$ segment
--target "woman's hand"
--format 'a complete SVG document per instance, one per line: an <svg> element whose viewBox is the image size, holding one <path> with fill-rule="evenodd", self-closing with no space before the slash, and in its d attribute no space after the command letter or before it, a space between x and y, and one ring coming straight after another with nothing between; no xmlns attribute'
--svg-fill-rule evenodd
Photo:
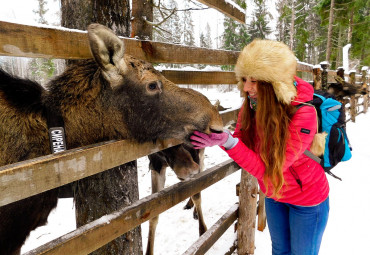
<svg viewBox="0 0 370 255"><path fill-rule="evenodd" d="M229 137L229 134L225 132L219 133L213 133L207 134L196 131L195 130L193 134L190 138L191 142L193 145L195 149L201 149L207 147L211 147L216 145L220 146L224 145L227 141Z"/></svg>

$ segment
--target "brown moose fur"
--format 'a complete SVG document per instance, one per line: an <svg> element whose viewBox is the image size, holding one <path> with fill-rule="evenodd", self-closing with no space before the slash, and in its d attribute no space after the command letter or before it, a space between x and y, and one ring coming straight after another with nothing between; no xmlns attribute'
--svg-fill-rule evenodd
<svg viewBox="0 0 370 255"><path fill-rule="evenodd" d="M124 54L124 44L112 31L101 25L91 24L88 29L90 47L95 60L82 61L71 67L48 84L46 91L37 83L12 77L0 70L0 166L48 154L50 153L48 131L46 120L46 109L52 109L56 112L60 112L65 124L67 147L73 148L112 139L134 138L140 142L153 141L157 139L176 138L185 141L194 130L206 132L222 130L222 121L217 111L203 95L192 90L180 88L166 79L148 63ZM0 207L0 254L19 254L21 247L31 230L45 224L50 211L56 206L58 189L55 189L29 198Z"/></svg>
<svg viewBox="0 0 370 255"><path fill-rule="evenodd" d="M342 78L340 76L336 76L334 77L337 82L338 83L333 83L329 84L327 92L332 95L338 100L343 101L343 97L350 96L357 94L360 94L365 95L367 91L363 88L359 86L354 85L347 82Z"/></svg>

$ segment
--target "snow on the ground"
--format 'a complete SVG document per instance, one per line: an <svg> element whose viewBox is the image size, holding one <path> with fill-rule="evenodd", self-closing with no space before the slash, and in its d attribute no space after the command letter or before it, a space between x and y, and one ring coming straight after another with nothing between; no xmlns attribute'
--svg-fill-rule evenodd
<svg viewBox="0 0 370 255"><path fill-rule="evenodd" d="M366 185L370 178L370 151L368 147L370 140L370 113L360 115L356 119L356 123L348 122L347 130L353 149L353 157L350 161L341 163L332 171L344 181L340 181L328 176L331 189L330 194L330 212L328 225L324 234L320 255L369 254L370 246L370 222L367 217L370 211L370 199L366 198L370 191L370 185ZM159 222L156 233L155 248L155 255L171 255L182 254L198 239L198 222L192 218L192 210L183 210L186 200L160 215ZM202 206L206 223L209 228L238 201L235 191L235 186L240 180L240 170L211 186L202 192ZM50 214L47 225L32 232L22 250L25 252L75 229L74 210L72 199L60 199L57 208ZM240 106L241 102L238 90L222 92L218 89L201 90L213 102L219 99L223 107L230 107L234 108ZM141 198L151 194L151 177L148 167L148 159L144 157L138 160L139 193ZM228 251L236 237L233 224L206 254L211 255L223 255ZM255 249L255 255L266 255L271 254L271 242L267 228L262 232L256 231ZM228 159L227 154L217 147L206 149L205 165L207 169ZM166 187L178 182L173 170L167 169ZM147 239L148 223L141 224L144 251L145 253Z"/></svg>

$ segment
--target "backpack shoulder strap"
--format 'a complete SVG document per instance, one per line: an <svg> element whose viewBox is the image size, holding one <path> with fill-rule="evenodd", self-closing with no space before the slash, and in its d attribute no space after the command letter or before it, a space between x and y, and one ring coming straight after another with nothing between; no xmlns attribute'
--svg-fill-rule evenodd
<svg viewBox="0 0 370 255"><path fill-rule="evenodd" d="M322 159L315 155L310 151L306 149L304 152L304 154L318 163L321 164Z"/></svg>
<svg viewBox="0 0 370 255"><path fill-rule="evenodd" d="M312 105L313 101L311 100L312 101L302 102L293 100L293 102L299 103L299 104L295 106L297 110L304 106L309 106L314 107L313 103Z"/></svg>
<svg viewBox="0 0 370 255"><path fill-rule="evenodd" d="M304 152L304 156L305 155L312 159L318 163L321 164L322 159L315 155L310 151L306 149ZM315 106L311 103L313 103L312 99L311 101L305 102L294 101L299 103L301 104L296 105L296 108L297 110L304 106L309 106L314 107L316 113L317 119L318 117L317 112ZM317 133L319 129L318 126L318 120L317 122ZM322 97L319 95L313 94L320 97Z"/></svg>

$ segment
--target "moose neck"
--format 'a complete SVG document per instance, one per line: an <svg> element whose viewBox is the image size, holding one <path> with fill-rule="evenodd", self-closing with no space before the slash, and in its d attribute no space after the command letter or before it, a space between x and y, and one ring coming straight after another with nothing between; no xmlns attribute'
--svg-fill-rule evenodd
<svg viewBox="0 0 370 255"><path fill-rule="evenodd" d="M107 140L116 139L122 139L127 137L125 125L118 111L105 102L111 91L103 88L109 86L102 76L100 71L94 61L87 60L72 67L62 75L58 77L49 84L49 91L47 99L45 100L47 107L59 110L64 121L67 143L69 149Z"/></svg>

